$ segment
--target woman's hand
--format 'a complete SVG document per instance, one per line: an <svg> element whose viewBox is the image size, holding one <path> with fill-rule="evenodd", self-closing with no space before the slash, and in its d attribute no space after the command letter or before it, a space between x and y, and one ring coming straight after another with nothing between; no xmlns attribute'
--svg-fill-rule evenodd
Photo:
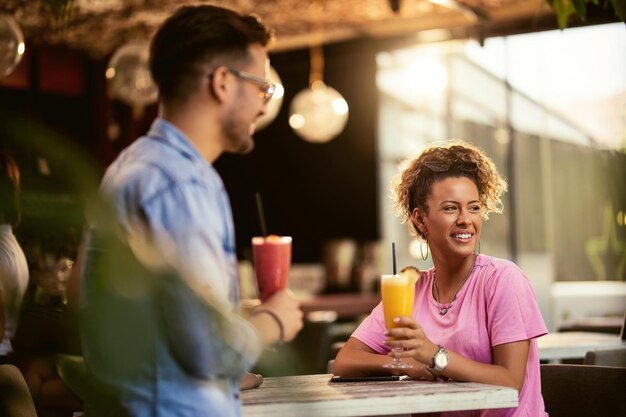
<svg viewBox="0 0 626 417"><path fill-rule="evenodd" d="M426 336L422 328L413 317L407 316L395 318L394 321L398 327L388 330L385 334L389 339L383 343L393 350L389 352L389 356L401 358L411 358L419 363L430 366L432 361L432 357L438 349L437 345L430 341ZM402 351L394 351L393 348L402 348Z"/></svg>
<svg viewBox="0 0 626 417"><path fill-rule="evenodd" d="M444 377L451 378L457 381L467 381L512 387L520 391L524 382L527 362L530 348L530 340L521 340L519 341L493 346L493 363L482 363L462 356L448 348L449 363L445 370L439 373ZM390 351L388 356L402 358L413 365L417 374L422 375L426 372L425 365L431 366L433 357L439 347L429 340L421 327L412 317L400 317L394 321L399 327L389 330L385 334L389 339L383 343L390 348L403 348L403 351ZM408 374L413 377L413 369Z"/></svg>
<svg viewBox="0 0 626 417"><path fill-rule="evenodd" d="M425 365L420 362L418 362L411 358L409 358L402 361L412 365L412 368L405 369L403 373L405 373L410 378L415 380L432 381L436 381L437 377L426 369L426 365Z"/></svg>

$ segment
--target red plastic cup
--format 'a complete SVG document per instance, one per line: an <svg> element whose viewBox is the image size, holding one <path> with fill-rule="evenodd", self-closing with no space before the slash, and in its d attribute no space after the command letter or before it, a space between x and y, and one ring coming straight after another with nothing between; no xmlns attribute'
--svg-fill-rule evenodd
<svg viewBox="0 0 626 417"><path fill-rule="evenodd" d="M270 235L267 237L253 237L252 242L254 266L258 291L261 301L264 301L270 297L279 290L286 288L291 261L292 237L288 236L280 236Z"/></svg>

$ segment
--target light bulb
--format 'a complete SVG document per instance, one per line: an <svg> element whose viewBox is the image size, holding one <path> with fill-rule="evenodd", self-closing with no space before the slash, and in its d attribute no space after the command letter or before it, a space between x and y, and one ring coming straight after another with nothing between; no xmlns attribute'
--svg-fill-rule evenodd
<svg viewBox="0 0 626 417"><path fill-rule="evenodd" d="M305 140L315 143L324 143L331 140L343 131L348 119L348 104L341 94L333 88L326 85L320 81L316 81L310 87L299 92L294 98L291 104L289 124L296 133Z"/></svg>

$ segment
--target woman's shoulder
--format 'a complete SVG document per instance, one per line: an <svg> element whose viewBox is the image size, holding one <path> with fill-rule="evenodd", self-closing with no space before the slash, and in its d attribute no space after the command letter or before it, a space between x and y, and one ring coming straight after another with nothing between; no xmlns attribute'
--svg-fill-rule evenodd
<svg viewBox="0 0 626 417"><path fill-rule="evenodd" d="M430 283L432 280L434 269L432 266L431 268L420 270L420 275L418 280L416 284L418 288L425 286L423 287L429 287Z"/></svg>
<svg viewBox="0 0 626 417"><path fill-rule="evenodd" d="M476 265L482 267L482 273L483 279L487 282L491 282L496 283L502 280L512 281L513 280L520 280L527 281L527 278L521 269L513 262L509 260L493 257L486 255L478 255L476 262Z"/></svg>
<svg viewBox="0 0 626 417"><path fill-rule="evenodd" d="M476 261L476 265L484 267L484 268L496 271L511 268L516 270L521 271L519 267L512 261L482 254L478 254Z"/></svg>

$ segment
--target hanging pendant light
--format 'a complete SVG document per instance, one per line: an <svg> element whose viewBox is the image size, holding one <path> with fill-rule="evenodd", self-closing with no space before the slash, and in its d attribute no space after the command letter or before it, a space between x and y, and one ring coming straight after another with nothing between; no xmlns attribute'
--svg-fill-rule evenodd
<svg viewBox="0 0 626 417"><path fill-rule="evenodd" d="M341 94L336 90L323 82L323 65L324 65L322 48L319 44L311 47L311 69L309 83L309 87L299 92L291 102L290 109L289 125L302 139L314 143L326 143L334 138L343 131L348 119L348 104Z"/></svg>
<svg viewBox="0 0 626 417"><path fill-rule="evenodd" d="M1 79L10 74L20 62L25 51L25 47L23 34L18 24L12 16L4 14L0 14L0 79Z"/></svg>
<svg viewBox="0 0 626 417"><path fill-rule="evenodd" d="M149 57L149 47L147 43L141 42L132 42L124 45L117 49L109 61L106 72L106 78L108 79L111 96L120 100L131 106L144 106L156 102L158 95L158 90L152 78L148 63Z"/></svg>

